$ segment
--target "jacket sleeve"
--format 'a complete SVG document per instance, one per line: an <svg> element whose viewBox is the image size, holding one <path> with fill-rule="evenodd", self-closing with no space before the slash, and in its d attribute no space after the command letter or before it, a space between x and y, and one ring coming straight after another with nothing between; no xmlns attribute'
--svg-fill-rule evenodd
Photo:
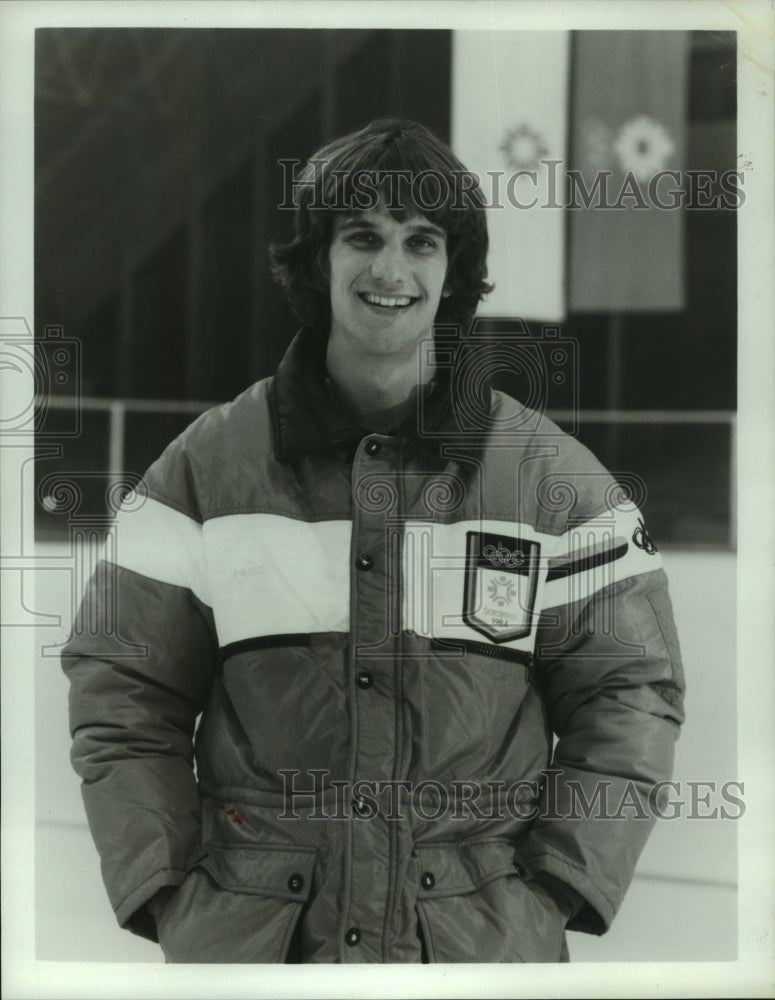
<svg viewBox="0 0 775 1000"><path fill-rule="evenodd" d="M631 881L635 865L655 822L654 797L661 782L671 778L675 743L683 717L684 682L678 641L661 558L646 532L639 511L616 515L609 511L602 517L577 522L560 537L557 556L549 560L546 594L536 642L536 682L544 700L549 723L557 739L551 768L547 770L538 817L520 848L524 867L539 878L557 879L583 897L568 928L600 934L607 930Z"/></svg>
<svg viewBox="0 0 775 1000"><path fill-rule="evenodd" d="M196 720L208 698L216 655L212 614L202 591L201 526L191 516L148 494L135 498L120 513L88 586L61 661L70 683L69 701L73 767L82 779L82 794L91 831L100 855L103 878L119 924L155 941L155 928L144 905L163 886L179 886L198 857L200 846L199 796L193 766L193 737Z"/></svg>

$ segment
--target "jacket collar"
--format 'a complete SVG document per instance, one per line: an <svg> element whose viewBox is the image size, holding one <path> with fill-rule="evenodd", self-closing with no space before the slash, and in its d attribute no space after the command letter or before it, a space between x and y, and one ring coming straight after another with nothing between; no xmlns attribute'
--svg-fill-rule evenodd
<svg viewBox="0 0 775 1000"><path fill-rule="evenodd" d="M303 328L296 334L278 368L272 387L272 402L274 421L275 450L278 461L287 462L308 453L355 444L369 432L355 424L329 387L325 367L326 337L311 328ZM440 379L424 402L424 429L438 434L450 422L451 414L448 380ZM401 432L422 437L415 420L401 426Z"/></svg>

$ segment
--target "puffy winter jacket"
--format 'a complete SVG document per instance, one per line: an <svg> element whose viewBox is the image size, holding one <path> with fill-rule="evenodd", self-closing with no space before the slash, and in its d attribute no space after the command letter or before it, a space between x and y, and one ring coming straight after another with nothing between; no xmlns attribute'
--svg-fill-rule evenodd
<svg viewBox="0 0 775 1000"><path fill-rule="evenodd" d="M566 927L602 934L617 911L653 822L648 797L654 783L669 777L682 709L683 678L665 576L640 514L590 453L550 422L502 393L492 392L488 427L470 432L443 383L422 400L418 420L390 435L365 433L350 424L326 383L321 339L307 329L296 337L276 375L199 418L168 447L124 505L85 596L62 662L71 682L72 753L109 895L120 925L160 941L168 961L251 962L560 961Z"/></svg>

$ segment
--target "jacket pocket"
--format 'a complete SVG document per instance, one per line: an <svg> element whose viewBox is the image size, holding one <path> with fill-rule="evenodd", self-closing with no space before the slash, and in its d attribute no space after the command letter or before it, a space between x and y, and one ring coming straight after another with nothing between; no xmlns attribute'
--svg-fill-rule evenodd
<svg viewBox="0 0 775 1000"><path fill-rule="evenodd" d="M346 641L344 633L310 634L299 633L254 638L228 645L221 649L222 664L217 690L226 700L214 712L207 734L208 744L212 746L211 762L229 756L235 743L248 758L242 765L255 775L264 788L277 788L279 771L297 770L304 774L315 768L328 769L333 777L346 777L348 759L347 728L340 723L347 714L344 649ZM289 692L297 694L293 701L294 724L290 727L277 707L288 702ZM231 718L235 738L223 740L223 717ZM233 766L224 758L224 769Z"/></svg>
<svg viewBox="0 0 775 1000"><path fill-rule="evenodd" d="M237 846L219 842L205 844L206 853L163 909L158 926L159 941L168 963L275 963L284 961L295 926L310 892L316 860L316 847L256 844Z"/></svg>
<svg viewBox="0 0 775 1000"><path fill-rule="evenodd" d="M558 962L562 960L565 944L564 932L566 916L547 894L534 891L515 861L515 846L510 842L493 839L474 839L462 842L416 845L420 873L420 889L418 893L418 913L431 962Z"/></svg>
<svg viewBox="0 0 775 1000"><path fill-rule="evenodd" d="M530 654L526 651L471 641L433 639L430 645L430 654L420 666L411 663L405 672L405 685L415 717L413 722L414 764L420 772L448 782L466 775L523 773L544 766L547 754L545 729L538 691L530 683Z"/></svg>

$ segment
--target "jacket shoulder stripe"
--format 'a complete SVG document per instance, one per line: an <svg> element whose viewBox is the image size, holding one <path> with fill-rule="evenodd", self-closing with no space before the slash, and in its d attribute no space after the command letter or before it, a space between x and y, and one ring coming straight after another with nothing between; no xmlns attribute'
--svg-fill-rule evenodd
<svg viewBox="0 0 775 1000"><path fill-rule="evenodd" d="M579 552L572 559L550 559L548 563L547 583L586 571L621 558L627 553L629 545L626 539L617 538L612 546L598 547Z"/></svg>
<svg viewBox="0 0 775 1000"><path fill-rule="evenodd" d="M661 557L646 533L642 516L635 507L629 510L605 510L600 515L570 527L557 541L558 554L549 560L546 586L543 592L542 610L587 599L595 593L620 581L658 569L662 566Z"/></svg>
<svg viewBox="0 0 775 1000"><path fill-rule="evenodd" d="M252 513L226 515L206 520L202 531L211 588L216 626L221 646L267 635L330 632L348 632L350 625L350 551L352 524L349 519L308 522L276 514Z"/></svg>
<svg viewBox="0 0 775 1000"><path fill-rule="evenodd" d="M189 517L156 500L145 497L138 506L122 508L106 540L103 555L106 560L124 568L166 584L187 588L205 605L211 605L207 574L204 569L201 525Z"/></svg>

